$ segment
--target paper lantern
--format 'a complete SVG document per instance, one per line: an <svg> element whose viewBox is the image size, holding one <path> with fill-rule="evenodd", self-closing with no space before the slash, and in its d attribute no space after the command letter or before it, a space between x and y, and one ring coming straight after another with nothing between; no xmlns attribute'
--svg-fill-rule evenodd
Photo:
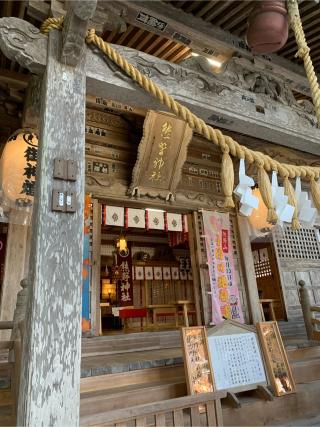
<svg viewBox="0 0 320 427"><path fill-rule="evenodd" d="M4 148L1 159L1 184L4 198L8 200L11 206L22 207L27 207L32 205L34 196L36 173L36 169L38 150L38 141L37 137L34 133L26 131L18 131L9 138Z"/></svg>
<svg viewBox="0 0 320 427"><path fill-rule="evenodd" d="M259 189L255 188L253 191L253 195L259 200L258 208L253 210L252 214L248 217L250 223L255 230L263 231L265 232L269 230L271 230L272 226L271 224L267 222L267 218L268 210L262 199L262 197Z"/></svg>
<svg viewBox="0 0 320 427"><path fill-rule="evenodd" d="M264 0L256 2L255 7L250 14L248 21L248 26L246 35L247 43L254 54L276 52L284 46L288 37L288 21L287 12L284 1L276 0Z"/></svg>
<svg viewBox="0 0 320 427"><path fill-rule="evenodd" d="M121 256L125 257L128 255L129 251L127 246L127 242L125 236L121 234L117 240L116 245L118 252Z"/></svg>

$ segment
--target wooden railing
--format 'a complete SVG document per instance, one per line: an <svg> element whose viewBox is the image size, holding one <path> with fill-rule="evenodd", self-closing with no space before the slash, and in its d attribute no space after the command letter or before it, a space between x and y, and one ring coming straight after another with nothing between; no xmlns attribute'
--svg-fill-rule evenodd
<svg viewBox="0 0 320 427"><path fill-rule="evenodd" d="M300 287L299 292L300 301L304 319L307 335L308 339L313 340L320 340L320 330L317 328L320 327L320 318L315 314L320 312L320 306L311 305L310 300L309 294L305 286L305 282L300 279L299 284Z"/></svg>
<svg viewBox="0 0 320 427"><path fill-rule="evenodd" d="M208 393L182 397L178 398L121 409L93 415L83 416L80 421L81 426L106 426L125 427L129 426L142 427L150 426L161 427L171 426L176 427L185 427L190 426L194 427L205 426L211 427L223 425L221 403L221 399L227 396L225 391Z"/></svg>
<svg viewBox="0 0 320 427"><path fill-rule="evenodd" d="M318 329L320 326L320 319L318 318L316 318L316 313L320 313L320 306L312 306L310 307L311 315L311 322L313 326L313 339L316 340L320 340L320 330Z"/></svg>
<svg viewBox="0 0 320 427"><path fill-rule="evenodd" d="M23 340L24 322L26 309L27 297L28 295L27 282L24 278L20 283L22 290L18 293L15 311L13 321L0 321L0 330L11 330L10 340L4 341L0 341L0 349L9 350L8 359L8 367L12 367L10 369L11 390L14 395L14 402L15 410L17 409L21 371L22 357L22 348Z"/></svg>

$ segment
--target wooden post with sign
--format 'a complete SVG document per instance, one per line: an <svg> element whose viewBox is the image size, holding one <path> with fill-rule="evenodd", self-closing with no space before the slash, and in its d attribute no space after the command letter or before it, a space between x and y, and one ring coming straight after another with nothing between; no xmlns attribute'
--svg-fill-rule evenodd
<svg viewBox="0 0 320 427"><path fill-rule="evenodd" d="M46 72L43 85L39 154L33 228L34 232L32 241L30 261L30 296L28 306L23 351L23 361L18 411L18 425L38 426L43 425L79 425L81 334L81 296L82 262L84 179L85 115L85 57L81 58L77 68L67 67L58 61L61 39L61 34L53 30L49 36ZM54 158L69 159L77 163L77 173L76 180L71 182L53 179L53 163ZM53 190L72 193L74 198L72 202L75 207L75 213L52 212L52 196Z"/></svg>

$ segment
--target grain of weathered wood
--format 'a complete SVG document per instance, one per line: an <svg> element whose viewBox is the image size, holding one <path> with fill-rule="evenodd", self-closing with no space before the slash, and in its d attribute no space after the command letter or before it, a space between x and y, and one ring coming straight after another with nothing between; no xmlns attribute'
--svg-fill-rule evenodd
<svg viewBox="0 0 320 427"><path fill-rule="evenodd" d="M147 425L147 421L146 417L137 417L136 420L136 427L146 427Z"/></svg>
<svg viewBox="0 0 320 427"><path fill-rule="evenodd" d="M262 320L260 311L259 306L259 297L257 284L251 247L250 238L248 232L247 223L248 219L244 217L239 215L237 216L241 250L241 256L245 273L246 279L246 288L249 307L250 316L252 323L255 323Z"/></svg>
<svg viewBox="0 0 320 427"><path fill-rule="evenodd" d="M177 410L174 410L173 412L174 426L181 427L179 426L183 427L184 425L184 419L183 410L181 409Z"/></svg>
<svg viewBox="0 0 320 427"><path fill-rule="evenodd" d="M156 425L155 423L156 427L165 427L166 425L166 418L165 414L156 414L155 417Z"/></svg>
<svg viewBox="0 0 320 427"><path fill-rule="evenodd" d="M199 427L201 424L200 419L199 406L194 406L190 408L191 412L191 423L192 427Z"/></svg>
<svg viewBox="0 0 320 427"><path fill-rule="evenodd" d="M79 397L81 342L81 302L84 178L85 116L85 59L83 58L76 69L65 66L58 61L61 36L59 32L53 31L49 36L47 65L42 94L41 127L33 229L38 231L33 234L30 261L30 292L23 349L23 365L18 412L18 425L26 425L34 427L42 425L47 426L76 426L79 422ZM77 182L53 182L53 161L55 157L76 160L78 168ZM75 200L76 212L72 214L51 212L51 196L53 188L72 191L77 199Z"/></svg>
<svg viewBox="0 0 320 427"><path fill-rule="evenodd" d="M61 61L67 65L74 66L78 63L85 50L85 38L88 26L88 21L93 15L95 11L97 3L97 0L71 0L73 1L66 0L67 11L62 32L62 42Z"/></svg>
<svg viewBox="0 0 320 427"><path fill-rule="evenodd" d="M10 223L8 229L8 234L6 250L6 254L4 272L4 280L2 284L1 294L0 317L0 321L12 321L16 304L17 293L20 291L20 281L24 278L27 240L28 226ZM10 331L0 331L0 339L8 339L10 336Z"/></svg>
<svg viewBox="0 0 320 427"><path fill-rule="evenodd" d="M208 426L217 426L217 422L215 408L215 404L214 400L213 402L211 401L206 404Z"/></svg>
<svg viewBox="0 0 320 427"><path fill-rule="evenodd" d="M200 298L201 282L200 275L198 258L196 253L197 249L197 244L195 232L194 228L195 226L193 219L192 214L187 214L188 228L188 235L190 252L191 266L193 274L193 288L194 298L196 313L196 325L199 326L202 324L201 319L201 311Z"/></svg>

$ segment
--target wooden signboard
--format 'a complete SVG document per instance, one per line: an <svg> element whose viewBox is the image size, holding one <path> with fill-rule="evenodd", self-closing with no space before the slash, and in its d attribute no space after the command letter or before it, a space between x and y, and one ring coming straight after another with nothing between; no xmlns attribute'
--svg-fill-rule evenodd
<svg viewBox="0 0 320 427"><path fill-rule="evenodd" d="M207 329L209 353L214 374L215 382L215 386L217 390L227 390L234 393L255 389L266 386L267 380L257 334L254 328L231 320L226 320L218 326Z"/></svg>
<svg viewBox="0 0 320 427"><path fill-rule="evenodd" d="M187 381L188 393L192 395L199 393L211 392L215 390L214 383L214 379L211 366L207 343L207 339L205 327L186 327L182 328L182 334L185 368Z"/></svg>
<svg viewBox="0 0 320 427"><path fill-rule="evenodd" d="M192 131L186 122L169 113L149 111L145 119L143 131L143 136L138 148L138 154L136 163L133 170L132 180L129 191L133 195L149 195L152 197L160 197L168 200L173 197L181 177L182 169L187 157L187 147L192 137Z"/></svg>
<svg viewBox="0 0 320 427"><path fill-rule="evenodd" d="M257 328L261 343L266 363L268 374L276 396L280 396L295 392L295 385L291 370L286 353L276 321L272 321L268 322L260 322L257 324Z"/></svg>

